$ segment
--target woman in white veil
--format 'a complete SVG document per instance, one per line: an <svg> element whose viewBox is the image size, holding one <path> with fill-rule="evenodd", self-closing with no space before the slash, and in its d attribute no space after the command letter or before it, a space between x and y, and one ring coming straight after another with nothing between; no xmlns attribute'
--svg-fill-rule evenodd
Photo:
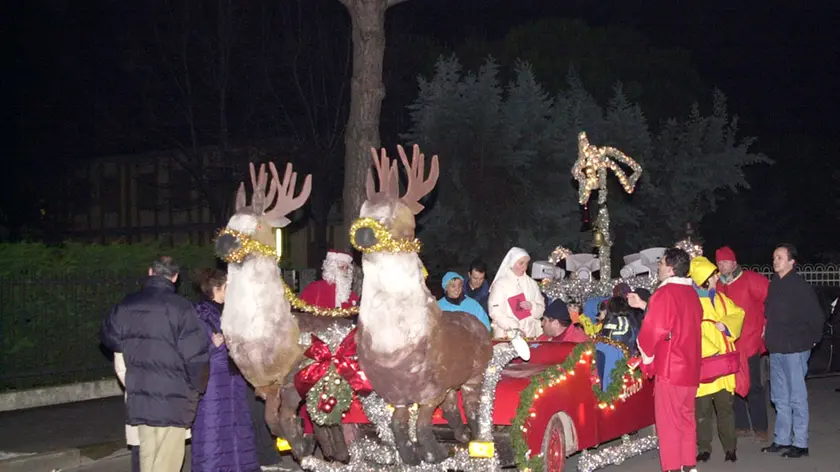
<svg viewBox="0 0 840 472"><path fill-rule="evenodd" d="M511 338L517 330L521 331L526 338L536 338L542 334L541 320L545 307L545 302L537 282L527 275L527 270L530 257L524 249L513 247L508 252L501 264L492 283L488 302L489 314L492 320L494 338Z"/></svg>

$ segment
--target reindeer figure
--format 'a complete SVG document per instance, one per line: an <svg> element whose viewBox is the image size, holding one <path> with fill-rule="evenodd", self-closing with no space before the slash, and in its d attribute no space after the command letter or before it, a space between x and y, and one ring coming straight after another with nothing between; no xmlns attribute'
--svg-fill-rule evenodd
<svg viewBox="0 0 840 472"><path fill-rule="evenodd" d="M391 425L401 459L411 465L440 462L449 455L437 441L432 430L432 413L441 404L447 421L454 430L459 441L468 442L478 431L479 396L485 369L492 356L491 340L487 330L476 317L460 312L442 312L425 284L421 260L416 252L414 216L424 208L418 201L433 189L439 174L438 157L433 156L429 178L424 180L424 156L415 144L411 164L401 146L397 148L408 175L407 193L400 199L397 169L382 149L381 157L373 150L374 162L379 179L379 192L374 187L373 174L369 171L366 186L367 196L351 236L354 246L363 253L363 296L361 301L357 337L359 361L376 392L394 408ZM409 406L419 404L416 432L417 444L411 441L409 431ZM469 427L464 426L458 406L457 392L460 388Z"/></svg>
<svg viewBox="0 0 840 472"><path fill-rule="evenodd" d="M216 252L223 259L228 261L228 284L221 325L230 356L242 373L266 402L265 419L273 433L288 440L296 456L301 457L310 453L312 442L305 437L296 417L301 398L290 384L290 378L302 360L304 350L299 344L300 333L298 324L284 295L283 281L272 249L277 250L274 229L286 226L290 221L285 217L303 205L311 192L311 176L307 175L299 195L294 197L297 176L288 163L281 182L274 163L268 164L272 177L267 193L268 175L263 164L257 172L252 162L250 168L251 181L254 191L250 206L247 202L244 183L240 185L236 196L235 213L229 221L225 230L216 243ZM266 251L245 251L250 247L260 247Z"/></svg>

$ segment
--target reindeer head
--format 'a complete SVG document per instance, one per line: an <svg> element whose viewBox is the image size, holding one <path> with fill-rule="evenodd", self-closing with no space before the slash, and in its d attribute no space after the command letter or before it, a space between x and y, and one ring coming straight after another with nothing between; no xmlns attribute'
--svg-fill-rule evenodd
<svg viewBox="0 0 840 472"><path fill-rule="evenodd" d="M374 220L389 232L392 239L405 241L413 240L415 232L415 215L425 208L418 201L433 189L439 176L439 163L437 155L433 156L428 179L424 179L425 169L425 157L420 151L419 146L414 145L412 158L410 163L402 146L398 146L399 155L408 175L408 181L405 195L399 198L399 180L396 166L382 148L380 155L372 148L373 160L379 182L379 191L375 190L373 172L368 170L366 185L367 200L363 204L360 211L360 218L369 218ZM377 232L372 227L362 226L352 235L356 245L362 248L373 248L378 242Z"/></svg>
<svg viewBox="0 0 840 472"><path fill-rule="evenodd" d="M250 173L253 192L250 206L247 202L244 182L240 184L236 197L235 208L236 212L229 221L226 228L245 236L258 243L277 249L273 229L285 227L290 222L286 216L304 205L311 192L311 175L306 176L299 196L294 197L297 175L292 169L292 164L288 162L282 181L279 177L274 163L268 163L272 178L270 183L264 164L261 164L257 173L254 164L250 162ZM227 234L219 237L216 244L216 252L223 258L241 246L243 242L231 235Z"/></svg>

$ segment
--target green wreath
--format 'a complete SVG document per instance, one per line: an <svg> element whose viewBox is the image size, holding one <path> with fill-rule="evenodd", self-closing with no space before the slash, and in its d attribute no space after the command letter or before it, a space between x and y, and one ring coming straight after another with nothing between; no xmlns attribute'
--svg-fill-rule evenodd
<svg viewBox="0 0 840 472"><path fill-rule="evenodd" d="M510 436L515 462L519 470L527 470L531 472L542 472L542 461L538 453L528 459L529 447L525 438L525 423L530 416L535 397L542 389L546 389L565 378L566 373L575 369L585 352L589 351L595 353L596 343L608 344L621 348L614 341L598 337L591 342L581 343L576 346L562 364L547 369L532 377L530 384L520 393L520 402L514 419L512 423ZM634 381L640 379L642 374L639 370L631 370L626 362L620 362L613 370L610 377L612 381L609 387L604 391L599 383L593 383L592 387L595 397L599 403L611 407L619 400L623 390L624 382L627 376ZM590 376L593 371L597 372L596 366L591 361L590 366ZM628 352L623 348L625 360Z"/></svg>
<svg viewBox="0 0 840 472"><path fill-rule="evenodd" d="M310 419L320 426L340 424L344 413L349 409L353 399L353 390L345 379L331 365L323 377L316 382L306 395L306 406Z"/></svg>

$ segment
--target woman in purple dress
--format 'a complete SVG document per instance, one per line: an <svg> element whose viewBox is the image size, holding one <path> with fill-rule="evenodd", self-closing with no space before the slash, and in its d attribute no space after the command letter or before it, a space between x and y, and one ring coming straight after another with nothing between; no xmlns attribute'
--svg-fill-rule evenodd
<svg viewBox="0 0 840 472"><path fill-rule="evenodd" d="M205 326L211 343L210 375L206 391L199 402L195 421L192 430L192 448L191 467L193 472L251 472L260 470L255 443L253 427L247 396L247 385L242 375L228 357L228 352L220 326L226 287L226 272L216 269L201 269L194 272L193 280L205 298L195 306L198 316Z"/></svg>

